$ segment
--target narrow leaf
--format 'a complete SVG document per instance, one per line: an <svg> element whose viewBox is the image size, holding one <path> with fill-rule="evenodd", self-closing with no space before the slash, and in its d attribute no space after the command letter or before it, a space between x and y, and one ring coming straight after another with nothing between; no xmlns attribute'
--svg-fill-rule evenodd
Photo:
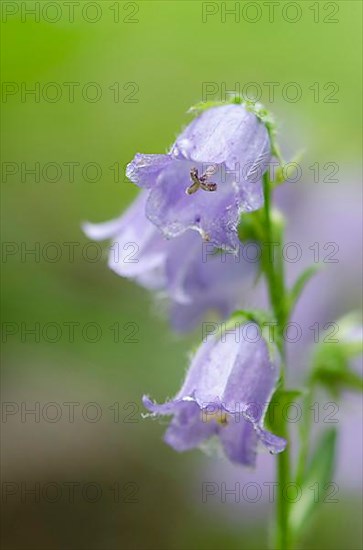
<svg viewBox="0 0 363 550"><path fill-rule="evenodd" d="M289 294L289 309L290 315L300 296L306 285L315 274L320 270L322 266L318 263L317 265L311 266L301 273L295 282Z"/></svg>
<svg viewBox="0 0 363 550"><path fill-rule="evenodd" d="M335 455L337 435L337 430L333 428L323 433L318 443L310 464L304 478L301 488L301 496L299 500L291 505L289 521L291 530L297 538L303 532L314 513L322 502L333 502L334 485L332 478L334 471Z"/></svg>

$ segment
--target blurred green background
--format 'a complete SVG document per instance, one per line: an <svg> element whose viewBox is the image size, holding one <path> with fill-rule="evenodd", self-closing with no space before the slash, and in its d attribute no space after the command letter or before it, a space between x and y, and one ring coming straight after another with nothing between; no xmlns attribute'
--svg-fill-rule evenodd
<svg viewBox="0 0 363 550"><path fill-rule="evenodd" d="M203 83L212 83L219 100L221 87L233 90L236 84L259 83L263 100L277 115L281 129L281 142L286 155L305 147L305 166L332 161L342 166L342 175L357 165L361 149L361 2L296 2L302 18L292 24L296 7L286 8L286 2L278 2L272 22L265 2L257 2L245 12L246 2L153 1L123 2L81 2L74 3L73 22L66 2L2 2L2 135L3 291L2 321L7 323L3 343L3 401L16 404L3 426L3 480L13 483L3 520L3 545L10 549L244 549L265 548L271 505L254 510L253 504L210 505L201 501L201 480L214 481L209 458L197 452L179 455L161 442L164 427L141 418L140 397L147 392L160 401L175 392L187 366L187 352L200 336L174 336L148 293L107 270L105 244L103 258L96 258L80 228L82 220L102 221L117 216L136 194L137 188L124 179L124 166L138 152L164 152L188 117L185 113L189 106L203 99ZM324 506L304 544L306 548L361 548L360 511L354 496L347 493L333 509ZM51 504L46 496L21 498L21 482L25 488L55 483L63 489L62 498ZM82 488L91 481L103 490L98 502L81 495ZM40 403L39 423L34 416L21 417L22 401L30 408ZM67 482L78 483L73 504L65 495ZM284 86L294 81L302 97L293 103L294 87L282 93ZM228 14L223 23L223 6L232 9L236 4L241 18ZM125 341L133 328L126 323L137 323L136 343ZM22 331L39 323L40 339ZM271 103L266 82L278 82ZM74 423L69 421L69 402L76 402ZM68 335L69 323L76 323L73 342ZM25 171L39 164L39 178ZM305 180L312 183L312 171L305 170ZM25 15L30 8L38 10L39 16ZM101 411L102 417L96 423L89 420ZM37 95L25 94L25 89L38 89ZM59 404L43 411L43 405L52 402ZM74 179L69 176L70 162L74 168ZM69 246L74 246L74 260L69 255ZM219 473L228 466L218 461ZM35 255L26 254L25 249L36 249ZM260 12L260 21L250 22ZM60 412L59 421L49 421Z"/></svg>

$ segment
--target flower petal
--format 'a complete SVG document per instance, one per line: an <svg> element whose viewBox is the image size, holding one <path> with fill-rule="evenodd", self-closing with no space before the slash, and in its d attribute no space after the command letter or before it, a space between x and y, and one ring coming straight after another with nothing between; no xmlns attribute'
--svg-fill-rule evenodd
<svg viewBox="0 0 363 550"><path fill-rule="evenodd" d="M199 232L205 241L209 241L216 246L223 246L233 249L238 248L237 227L239 220L239 206L236 196L236 192L230 180L220 184L215 192L198 191L192 195L186 194L186 190L190 184L190 171L193 166L188 161L175 161L161 172L154 187L151 191L146 207L146 214L149 219L162 230L167 237L175 237L182 234L189 228Z"/></svg>
<svg viewBox="0 0 363 550"><path fill-rule="evenodd" d="M105 222L97 223L86 222L82 223L82 229L86 236L91 239L95 241L100 241L112 238L120 229L123 225L122 216Z"/></svg>
<svg viewBox="0 0 363 550"><path fill-rule="evenodd" d="M287 442L286 440L267 431L258 426L255 428L258 435L260 442L268 449L271 454L276 454L282 452L286 448Z"/></svg>
<svg viewBox="0 0 363 550"><path fill-rule="evenodd" d="M143 188L152 188L161 172L173 163L173 159L170 155L154 154L143 154L137 153L132 161L127 165L126 172L126 176L134 183Z"/></svg>
<svg viewBox="0 0 363 550"><path fill-rule="evenodd" d="M127 278L135 279L141 285L150 289L159 289L165 287L165 266L167 247L168 243L159 231L145 216L145 206L148 193L144 190L119 218L100 224L83 223L83 229L88 236L97 240L114 238L109 250L109 267L117 274Z"/></svg>
<svg viewBox="0 0 363 550"><path fill-rule="evenodd" d="M165 434L164 438L165 442L171 446L176 450L182 452L197 447L206 439L217 433L217 427L215 422L203 422L201 419L201 412L199 406L193 402L184 402L183 405L174 416Z"/></svg>
<svg viewBox="0 0 363 550"><path fill-rule="evenodd" d="M254 467L256 462L256 458L258 442L258 437L256 432L252 423L240 418L239 421L230 420L227 425L220 428L219 433L220 439L227 457L233 462L242 464L246 466Z"/></svg>
<svg viewBox="0 0 363 550"><path fill-rule="evenodd" d="M192 121L179 136L172 148L171 154L178 158L184 158L193 162L225 164L227 168L235 170L238 164L248 170L259 164L264 172L267 167L270 159L270 142L266 127L253 113L248 111L243 105L229 104L208 109Z"/></svg>
<svg viewBox="0 0 363 550"><path fill-rule="evenodd" d="M213 335L200 347L192 362L183 386L177 397L193 396L202 408L208 403L221 402L226 410L231 413L239 412L244 414L257 425L262 421L269 401L274 391L278 376L278 369L270 360L266 342L260 337L256 342L250 341L260 334L257 326L251 323L247 326L253 329L253 334L246 329L247 325L236 324L235 328L225 332L217 340Z"/></svg>
<svg viewBox="0 0 363 550"><path fill-rule="evenodd" d="M174 301L171 308L171 319L174 329L183 331L191 328L211 310L216 310L222 319L229 317L232 312L242 304L242 300L254 283L256 275L256 262L248 261L244 258L242 244L236 254L218 252L211 246L201 242L197 235L193 231L188 231L182 236L175 240L175 245L168 255L166 267L168 286L168 294ZM187 240L187 234L193 238ZM182 257L184 262L179 262Z"/></svg>
<svg viewBox="0 0 363 550"><path fill-rule="evenodd" d="M184 400L174 399L163 404L159 404L152 402L147 396L143 396L143 403L146 408L151 411L153 415L173 415L173 418L165 434L164 440L177 451L182 451L191 449L200 445L202 441L217 432L216 422L202 422L202 415L199 405L192 400Z"/></svg>

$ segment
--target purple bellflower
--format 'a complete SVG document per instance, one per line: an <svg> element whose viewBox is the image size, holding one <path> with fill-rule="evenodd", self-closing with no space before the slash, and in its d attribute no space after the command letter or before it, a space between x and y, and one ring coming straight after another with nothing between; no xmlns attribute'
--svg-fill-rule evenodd
<svg viewBox="0 0 363 550"><path fill-rule="evenodd" d="M275 389L279 374L275 359L271 358L267 344L262 338L255 342L248 341L244 338L243 325L237 325L235 332L229 331L217 337L211 334L200 347L193 359L182 388L172 400L163 404L154 403L145 395L143 399L144 406L154 415L172 415L173 417L165 435L165 441L177 451L184 451L204 445L205 440L217 435L227 457L233 462L249 466L255 466L257 447L260 442L271 454L279 453L285 449L286 441L264 429L263 422L268 405Z"/></svg>
<svg viewBox="0 0 363 550"><path fill-rule="evenodd" d="M203 243L194 231L188 230L182 235L172 240L166 239L157 227L145 217L145 206L148 195L148 191L142 191L131 206L117 219L98 224L84 223L83 229L87 236L95 240L113 239L109 252L109 267L119 275L134 280L143 287L158 292L160 297L166 298L172 327L177 331L181 332L193 329L208 311L215 310L223 320L228 317L240 302L248 286L252 284L256 274L256 263L249 262L240 255L216 253L211 243Z"/></svg>
<svg viewBox="0 0 363 550"><path fill-rule="evenodd" d="M249 111L242 105L230 104L208 109L191 122L178 137L168 154L137 154L127 167L126 174L131 181L141 187L149 190L149 195L146 205L146 215L168 238L180 235L189 229L199 232L205 241L209 241L218 247L227 247L233 250L238 250L237 227L241 213L260 209L263 203L262 176L268 166L271 155L271 145L268 132L264 123L253 113Z"/></svg>

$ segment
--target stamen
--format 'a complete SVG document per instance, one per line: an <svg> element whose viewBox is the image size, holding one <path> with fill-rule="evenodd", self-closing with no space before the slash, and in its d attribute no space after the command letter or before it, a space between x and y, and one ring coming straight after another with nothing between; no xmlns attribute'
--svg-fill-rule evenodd
<svg viewBox="0 0 363 550"><path fill-rule="evenodd" d="M209 413L204 411L201 412L201 418L203 422L209 422L213 420L219 424L223 426L227 425L229 420L228 417L228 413L225 412L227 411L220 410L213 413Z"/></svg>
<svg viewBox="0 0 363 550"><path fill-rule="evenodd" d="M217 187L217 184L213 182L209 182L208 179L212 174L216 172L216 168L213 166L209 166L203 175L199 177L198 173L198 169L194 166L190 171L190 177L192 184L185 190L188 195L194 194L200 188L205 191L212 192L216 191Z"/></svg>

